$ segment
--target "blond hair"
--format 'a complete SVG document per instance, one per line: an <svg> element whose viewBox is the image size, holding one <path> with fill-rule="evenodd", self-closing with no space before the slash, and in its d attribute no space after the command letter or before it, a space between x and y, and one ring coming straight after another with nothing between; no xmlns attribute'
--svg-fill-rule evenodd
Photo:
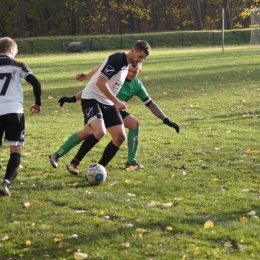
<svg viewBox="0 0 260 260"><path fill-rule="evenodd" d="M9 48L13 47L11 48L17 48L17 46L16 42L12 39L8 37L2 37L4 38L0 38L0 53L6 53L9 49Z"/></svg>

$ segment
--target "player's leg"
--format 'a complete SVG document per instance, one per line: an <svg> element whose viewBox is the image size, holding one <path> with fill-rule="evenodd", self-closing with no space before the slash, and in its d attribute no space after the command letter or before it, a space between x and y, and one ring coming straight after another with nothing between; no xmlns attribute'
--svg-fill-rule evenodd
<svg viewBox="0 0 260 260"><path fill-rule="evenodd" d="M129 129L128 131L127 140L128 152L128 156L127 161L125 165L125 168L127 168L131 166L134 167L143 168L143 166L138 163L136 159L137 151L138 151L139 139L139 132L140 124L138 120L132 115L124 111L120 112L120 113L124 121L124 126Z"/></svg>
<svg viewBox="0 0 260 260"><path fill-rule="evenodd" d="M107 130L110 134L112 138L112 141L107 145L99 162L97 162L105 167L113 158L116 154L119 149L119 148L124 141L126 137L125 134L123 122L122 118L117 110L113 107L112 107L109 112L105 113L104 115L104 119Z"/></svg>
<svg viewBox="0 0 260 260"><path fill-rule="evenodd" d="M19 167L22 149L24 142L25 131L24 114L20 113L15 114L15 113L11 114L8 114L4 116L5 133L5 141L10 147L10 156L9 160L7 164L5 175L3 179L3 182L0 188L0 194L10 196L9 186L12 184L18 173L18 169Z"/></svg>
<svg viewBox="0 0 260 260"><path fill-rule="evenodd" d="M76 155L67 167L68 171L74 175L79 175L78 166L84 157L99 141L105 134L106 132L106 128L104 123L103 116L101 109L97 101L93 100L86 100L82 99L81 101L84 118L85 125L84 128L88 129L89 125L90 126L92 130L92 134L85 139L81 145Z"/></svg>
<svg viewBox="0 0 260 260"><path fill-rule="evenodd" d="M51 165L55 168L59 167L58 166L59 159L80 143L85 139L92 134L92 129L89 127L87 126L82 130L72 134L60 147L57 151L50 155L49 156L50 161Z"/></svg>

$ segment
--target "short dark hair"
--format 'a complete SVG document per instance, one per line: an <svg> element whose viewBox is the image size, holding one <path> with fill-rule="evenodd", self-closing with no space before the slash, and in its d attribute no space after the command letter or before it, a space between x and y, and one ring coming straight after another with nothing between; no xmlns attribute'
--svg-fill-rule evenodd
<svg viewBox="0 0 260 260"><path fill-rule="evenodd" d="M146 41L142 40L138 40L132 47L138 51L143 51L147 54L145 55L149 55L151 52L151 48L150 44Z"/></svg>

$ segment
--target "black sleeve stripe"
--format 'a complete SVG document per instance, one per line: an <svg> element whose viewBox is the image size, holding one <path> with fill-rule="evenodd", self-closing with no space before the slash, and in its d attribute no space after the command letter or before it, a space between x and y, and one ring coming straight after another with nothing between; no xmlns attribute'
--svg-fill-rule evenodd
<svg viewBox="0 0 260 260"><path fill-rule="evenodd" d="M146 106L149 106L151 104L152 100L150 97L145 98L144 100L142 100Z"/></svg>

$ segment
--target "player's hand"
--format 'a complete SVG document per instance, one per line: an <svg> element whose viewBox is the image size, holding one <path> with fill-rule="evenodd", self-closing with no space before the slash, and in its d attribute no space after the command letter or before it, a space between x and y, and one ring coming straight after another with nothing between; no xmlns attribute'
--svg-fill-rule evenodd
<svg viewBox="0 0 260 260"><path fill-rule="evenodd" d="M35 104L33 104L33 106L32 104L30 108L31 114L31 115L39 113L41 109L39 108L41 107Z"/></svg>
<svg viewBox="0 0 260 260"><path fill-rule="evenodd" d="M63 97L59 99L58 103L60 103L61 108L65 102L70 103L76 103L76 101L77 101L75 96L71 96L73 97Z"/></svg>
<svg viewBox="0 0 260 260"><path fill-rule="evenodd" d="M78 73L76 76L76 80L77 80L81 81L86 80L86 74L84 73Z"/></svg>
<svg viewBox="0 0 260 260"><path fill-rule="evenodd" d="M173 127L176 131L178 134L179 132L179 127L176 123L171 121L167 118L166 117L163 121L163 123L169 126L169 127Z"/></svg>
<svg viewBox="0 0 260 260"><path fill-rule="evenodd" d="M114 104L116 109L120 111L123 110L127 108L127 103L124 101L118 101L118 102Z"/></svg>

